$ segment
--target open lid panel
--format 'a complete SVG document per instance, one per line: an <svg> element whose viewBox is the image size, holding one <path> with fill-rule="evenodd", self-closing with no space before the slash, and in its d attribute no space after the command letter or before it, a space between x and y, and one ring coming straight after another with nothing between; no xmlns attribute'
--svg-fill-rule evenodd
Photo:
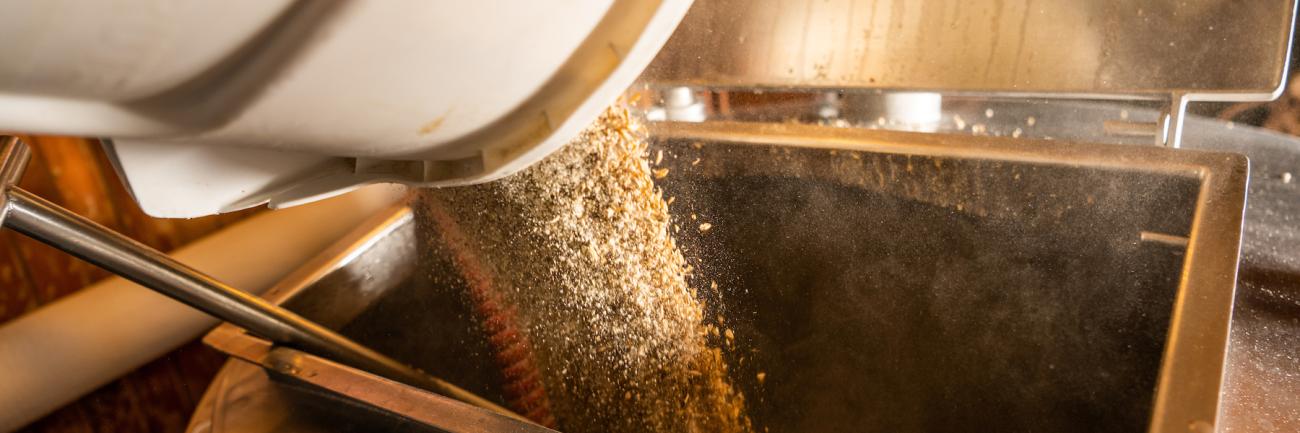
<svg viewBox="0 0 1300 433"><path fill-rule="evenodd" d="M1163 100L1169 103L1156 141L1177 147L1183 111L1189 101L1247 101L1276 99L1284 86L1296 8L1295 0L1222 1L1208 0L932 0L910 1L862 0L755 2L740 0L698 0L642 79L654 87L685 86L736 89L873 89L1024 97Z"/></svg>

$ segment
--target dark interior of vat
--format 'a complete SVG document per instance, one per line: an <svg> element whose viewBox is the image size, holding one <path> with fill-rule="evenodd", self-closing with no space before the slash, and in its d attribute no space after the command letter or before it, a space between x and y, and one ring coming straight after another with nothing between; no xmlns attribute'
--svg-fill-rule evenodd
<svg viewBox="0 0 1300 433"><path fill-rule="evenodd" d="M736 346L728 351L733 379L744 392L757 431L786 432L864 431L938 432L975 431L1135 432L1146 428L1183 256L1182 247L1140 240L1141 231L1182 236L1188 233L1199 182L1191 178L1133 171L1043 164L957 160L815 150L776 151L762 146L715 144L698 148L684 142L662 142L672 174L660 183L666 195L676 197L672 212L682 228L677 237L697 271L694 287L707 288L715 280L720 289L700 293L736 336ZM425 255L425 272L386 295L344 328L344 334L499 402L498 374L459 287L438 276L452 272L440 258ZM774 152L787 159L766 167L753 161L772 161ZM702 221L713 225L707 233L694 228Z"/></svg>

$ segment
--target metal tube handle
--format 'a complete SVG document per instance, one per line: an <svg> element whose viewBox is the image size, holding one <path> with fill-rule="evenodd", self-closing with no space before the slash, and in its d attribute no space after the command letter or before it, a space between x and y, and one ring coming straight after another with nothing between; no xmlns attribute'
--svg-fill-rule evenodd
<svg viewBox="0 0 1300 433"><path fill-rule="evenodd" d="M3 195L0 217L3 225L218 318L234 324L275 343L296 348L395 380L432 391L521 420L526 419L481 397L387 357L281 307L222 283L158 251L47 201L16 186L31 155L29 148L17 137L2 137L0 141L0 178Z"/></svg>

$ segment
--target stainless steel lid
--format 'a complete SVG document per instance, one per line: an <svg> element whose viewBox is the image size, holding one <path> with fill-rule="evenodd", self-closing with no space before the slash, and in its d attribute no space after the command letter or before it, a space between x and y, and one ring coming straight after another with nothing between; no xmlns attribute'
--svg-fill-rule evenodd
<svg viewBox="0 0 1300 433"><path fill-rule="evenodd" d="M1296 6L1295 0L1263 0L1236 2L1202 0L1084 1L1062 0L938 0L904 1L862 0L752 2L741 0L699 0L642 79L655 86L920 90L945 93L1064 98L1164 100L1169 104L1156 141L1176 147L1187 102L1272 100L1284 86Z"/></svg>

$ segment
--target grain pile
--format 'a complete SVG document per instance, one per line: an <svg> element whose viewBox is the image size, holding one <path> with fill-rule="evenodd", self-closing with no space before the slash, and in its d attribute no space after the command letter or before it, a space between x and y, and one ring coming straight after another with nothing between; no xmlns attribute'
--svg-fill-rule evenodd
<svg viewBox="0 0 1300 433"><path fill-rule="evenodd" d="M505 376L505 391L511 406L532 418L570 432L750 432L743 396L730 385L718 330L705 324L704 306L685 281L690 270L670 234L668 206L651 179L667 175L666 169L652 169L638 126L624 109L612 108L571 144L520 174L490 184L422 191L416 208L435 236L434 252L452 257L462 275Z"/></svg>

